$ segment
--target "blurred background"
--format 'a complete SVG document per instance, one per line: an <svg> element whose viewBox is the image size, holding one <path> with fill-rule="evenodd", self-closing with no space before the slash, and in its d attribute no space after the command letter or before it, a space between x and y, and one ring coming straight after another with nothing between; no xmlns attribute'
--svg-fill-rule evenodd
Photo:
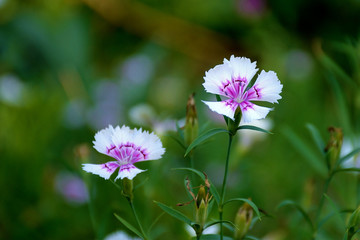
<svg viewBox="0 0 360 240"><path fill-rule="evenodd" d="M172 206L189 200L184 185L184 178L190 173L171 170L176 167L189 167L189 162L183 158L184 151L169 135L175 135L175 122L184 123L187 98L194 91L201 130L225 126L221 118L208 110L201 100L214 100L214 96L205 93L202 85L205 72L232 55L247 57L256 62L259 69L275 71L284 86L281 99L267 119L257 124L275 133L273 135L241 133L235 143L231 158L227 197L250 197L256 204L274 217L262 219L249 233L261 239L308 239L310 230L300 215L290 208L276 210L276 206L284 199L291 199L303 205L310 213L319 200L324 178L289 138L295 135L317 153L306 124L311 123L318 129L325 143L329 137L327 127L334 126L343 128L348 153L360 143L360 0L295 0L291 1L279 0L83 0L0 0L0 190L0 239L100 239L117 230L129 232L113 215L114 211L135 225L130 209L118 189L109 181L81 171L81 162L102 163L110 159L91 148L95 133L110 124L144 128L157 132L167 150L162 160L138 164L139 168L150 170L135 177L136 184L148 180L135 193L135 203L146 227L162 212L152 200ZM218 135L195 151L195 169L205 171L219 190L222 182L227 140L226 135ZM335 178L329 193L341 208L355 209L358 203L358 176L353 174L346 174ZM165 214L154 228L155 239L188 239L185 226ZM343 236L346 222L346 215L325 224L319 235L319 239L339 239ZM233 219L240 205L232 202L225 211L225 219ZM178 209L191 217L193 208L189 205ZM214 210L209 219L218 218Z"/></svg>

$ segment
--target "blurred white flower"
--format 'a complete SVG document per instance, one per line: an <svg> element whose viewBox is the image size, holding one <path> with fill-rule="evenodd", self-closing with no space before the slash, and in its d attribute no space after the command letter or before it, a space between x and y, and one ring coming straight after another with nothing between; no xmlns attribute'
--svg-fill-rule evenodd
<svg viewBox="0 0 360 240"><path fill-rule="evenodd" d="M203 234L217 234L219 233L219 229L220 229L218 225L213 225L207 228L203 231ZM195 237L196 235L196 234L193 228L187 224L185 226L186 233L187 232L190 237Z"/></svg>
<svg viewBox="0 0 360 240"><path fill-rule="evenodd" d="M139 238L135 237L131 237L126 233L122 231L117 231L115 232L114 232L108 235L103 239L106 240L142 240Z"/></svg>
<svg viewBox="0 0 360 240"><path fill-rule="evenodd" d="M348 139L344 138L340 154L340 158L345 156L351 152L356 148L360 146L360 142L354 144ZM342 163L342 167L345 168L360 168L360 155L358 152L358 154ZM355 173L357 173L356 171Z"/></svg>
<svg viewBox="0 0 360 240"><path fill-rule="evenodd" d="M82 204L87 202L88 200L88 191L85 184L81 178L76 175L65 171L63 172L58 173L55 179L55 189L68 203L73 204Z"/></svg>
<svg viewBox="0 0 360 240"><path fill-rule="evenodd" d="M149 105L147 104L140 104L136 106L135 106L130 109L129 114L130 119L132 122L133 123L140 126L144 126L151 127L153 124L156 118L155 110Z"/></svg>
<svg viewBox="0 0 360 240"><path fill-rule="evenodd" d="M306 52L302 50L298 49L293 49L287 53L286 60L286 69L288 76L289 74L290 79L297 80L303 80L307 78L311 73L312 72L314 63L310 55Z"/></svg>
<svg viewBox="0 0 360 240"><path fill-rule="evenodd" d="M131 121L137 125L150 128L157 134L160 135L164 135L166 132L171 131L176 131L176 120L172 119L161 119L156 115L155 111L150 105L146 104L140 104L130 109L129 113L129 117Z"/></svg>
<svg viewBox="0 0 360 240"><path fill-rule="evenodd" d="M7 74L0 77L0 99L4 102L8 104L18 106L22 104L25 91L26 91L25 86L25 84L21 82L19 78L16 76L11 74Z"/></svg>

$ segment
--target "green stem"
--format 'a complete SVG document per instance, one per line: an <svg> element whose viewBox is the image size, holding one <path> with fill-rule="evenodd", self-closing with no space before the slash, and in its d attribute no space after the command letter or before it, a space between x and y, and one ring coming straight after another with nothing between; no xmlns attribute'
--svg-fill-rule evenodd
<svg viewBox="0 0 360 240"><path fill-rule="evenodd" d="M327 194L329 186L330 183L334 174L334 173L332 170L329 174L329 176L326 180L326 181L324 185L324 190L323 190L319 205L317 212L317 216L316 217L317 221L316 221L317 223L320 217L321 213L324 203L325 198L324 194ZM317 228L316 229L317 231Z"/></svg>
<svg viewBox="0 0 360 240"><path fill-rule="evenodd" d="M144 240L147 240L148 238L140 222L136 212L132 201L130 200L128 201L130 205L134 215L139 226L142 234L144 238Z"/></svg>
<svg viewBox="0 0 360 240"><path fill-rule="evenodd" d="M223 240L223 226L222 222L223 218L223 205L225 197L226 185L227 181L228 169L229 163L229 159L231 147L233 135L231 134L229 134L229 144L228 144L226 160L224 176L222 188L220 204L219 205L219 209L220 227L220 239Z"/></svg>

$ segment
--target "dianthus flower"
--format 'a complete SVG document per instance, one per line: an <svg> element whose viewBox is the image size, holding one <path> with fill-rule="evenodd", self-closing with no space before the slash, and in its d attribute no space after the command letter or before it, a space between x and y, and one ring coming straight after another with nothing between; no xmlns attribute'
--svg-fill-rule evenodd
<svg viewBox="0 0 360 240"><path fill-rule="evenodd" d="M100 176L105 179L109 179L116 169L119 168L119 172L115 180L119 178L123 179L124 178L132 179L139 173L146 171L137 168L133 165L137 162L159 159L165 151L159 138L155 134L144 131L136 129L133 130L126 126L113 128L110 124L109 127L100 131L95 135L94 148L99 152L114 158L117 161L112 161L102 164L83 164L83 170Z"/></svg>
<svg viewBox="0 0 360 240"><path fill-rule="evenodd" d="M223 64L216 66L205 73L203 86L207 92L220 95L229 99L217 102L213 102L203 101L211 110L228 117L233 120L237 108L240 108L242 115L241 121L245 123L264 118L273 109L265 107L259 106L252 102L261 101L273 103L277 103L281 98L280 94L283 87L274 71L265 72L263 69L254 83L250 88L249 83L258 70L256 67L256 62L251 62L249 58L231 56L230 60L224 59Z"/></svg>

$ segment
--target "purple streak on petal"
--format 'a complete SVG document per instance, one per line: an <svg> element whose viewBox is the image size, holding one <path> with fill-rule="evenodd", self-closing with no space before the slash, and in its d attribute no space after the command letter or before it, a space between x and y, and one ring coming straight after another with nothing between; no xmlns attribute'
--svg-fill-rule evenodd
<svg viewBox="0 0 360 240"><path fill-rule="evenodd" d="M112 162L109 162L101 165L102 167L102 169L104 169L108 172L114 173L113 172L120 166L116 163Z"/></svg>
<svg viewBox="0 0 360 240"><path fill-rule="evenodd" d="M224 101L226 106L230 106L233 111L235 111L239 105L239 104L236 100L232 99L228 99Z"/></svg>
<svg viewBox="0 0 360 240"><path fill-rule="evenodd" d="M242 101L244 102L240 103L240 107L242 111L242 112L246 111L250 108L251 109L253 109L254 104L250 102L246 101Z"/></svg>
<svg viewBox="0 0 360 240"><path fill-rule="evenodd" d="M119 169L120 172L125 171L126 171L130 172L130 170L136 168L134 165L130 164L128 164L120 166L120 171Z"/></svg>
<svg viewBox="0 0 360 240"><path fill-rule="evenodd" d="M255 99L258 100L262 98L261 90L263 90L256 85L252 86L247 92L248 93L246 97L246 98L243 99L245 100L251 100Z"/></svg>

